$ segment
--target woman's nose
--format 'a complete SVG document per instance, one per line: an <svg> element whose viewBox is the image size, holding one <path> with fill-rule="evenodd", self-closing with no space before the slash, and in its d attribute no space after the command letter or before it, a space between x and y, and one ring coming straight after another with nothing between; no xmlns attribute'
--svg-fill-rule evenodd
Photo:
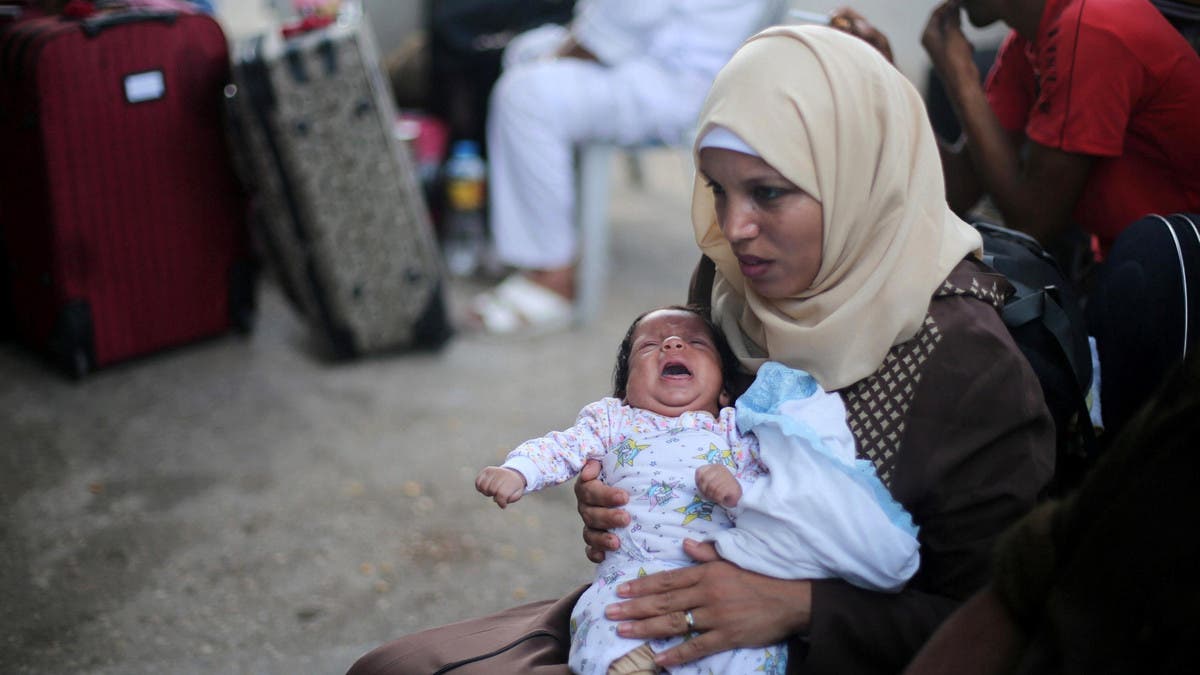
<svg viewBox="0 0 1200 675"><path fill-rule="evenodd" d="M755 221L755 214L754 209L731 206L725 210L722 220L722 230L726 239L732 243L754 238L759 234L759 228Z"/></svg>
<svg viewBox="0 0 1200 675"><path fill-rule="evenodd" d="M672 336L665 339L663 343L663 350L680 350L684 348L685 344L681 338L674 336Z"/></svg>

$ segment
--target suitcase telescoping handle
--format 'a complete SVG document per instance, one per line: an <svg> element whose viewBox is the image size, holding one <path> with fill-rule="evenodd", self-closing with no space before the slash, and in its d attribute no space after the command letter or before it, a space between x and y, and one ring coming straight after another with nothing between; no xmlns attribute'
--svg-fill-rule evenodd
<svg viewBox="0 0 1200 675"><path fill-rule="evenodd" d="M122 25L145 22L160 22L170 25L174 23L179 16L179 12L156 10L138 10L136 11L122 11L98 14L84 19L81 23L82 30L90 38L94 38L104 31Z"/></svg>

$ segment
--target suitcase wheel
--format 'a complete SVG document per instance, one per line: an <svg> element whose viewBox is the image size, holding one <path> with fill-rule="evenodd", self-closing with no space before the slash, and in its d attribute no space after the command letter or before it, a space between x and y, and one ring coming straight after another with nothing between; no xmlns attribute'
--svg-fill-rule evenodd
<svg viewBox="0 0 1200 675"><path fill-rule="evenodd" d="M243 260L234 263L230 270L229 299L229 318L234 331L241 335L249 335L253 330L257 316L257 308L256 293L259 271L257 263L252 260Z"/></svg>
<svg viewBox="0 0 1200 675"><path fill-rule="evenodd" d="M89 303L84 300L74 300L66 303L59 312L58 318L49 342L49 349L59 366L73 379L80 379L93 369L95 364L93 326Z"/></svg>
<svg viewBox="0 0 1200 675"><path fill-rule="evenodd" d="M78 380L82 379L91 369L91 364L87 354L82 348L76 348L71 354L69 358L69 362L66 366L68 373L73 379Z"/></svg>

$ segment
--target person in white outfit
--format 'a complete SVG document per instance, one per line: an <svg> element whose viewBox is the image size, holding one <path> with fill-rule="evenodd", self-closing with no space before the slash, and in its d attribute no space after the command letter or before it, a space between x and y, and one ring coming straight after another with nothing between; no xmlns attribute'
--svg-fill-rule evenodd
<svg viewBox="0 0 1200 675"><path fill-rule="evenodd" d="M579 253L574 225L575 200L573 154L576 145L592 140L628 144L648 142L679 143L687 140L704 97L717 72L744 40L776 16L781 0L579 0L570 27L549 25L521 34L510 43L504 55L504 70L492 93L487 123L490 225L496 261L519 270L494 289L476 297L470 309L484 329L493 332L565 327L571 316L574 270Z"/></svg>
<svg viewBox="0 0 1200 675"><path fill-rule="evenodd" d="M571 428L523 443L511 452L502 466L482 469L475 487L503 508L530 492L571 479L590 458L602 462L604 481L629 491L631 523L618 531L623 545L596 568L595 579L572 610L569 662L572 672L588 674L659 672L653 656L682 642L687 635L647 642L621 636L617 622L605 617L605 606L618 601L620 584L643 575L694 565L682 546L685 538L713 541L719 555L743 568L782 578L842 578L871 591L899 591L920 562L912 517L889 496L870 463L857 460L841 397L822 391L809 374L775 363L766 364L734 407L726 407L734 393L726 385L736 364L726 343L703 310L673 306L649 312L635 320L622 343L614 375L614 396L587 405ZM728 650L669 670L673 673L785 673L787 656L785 643L758 648Z"/></svg>

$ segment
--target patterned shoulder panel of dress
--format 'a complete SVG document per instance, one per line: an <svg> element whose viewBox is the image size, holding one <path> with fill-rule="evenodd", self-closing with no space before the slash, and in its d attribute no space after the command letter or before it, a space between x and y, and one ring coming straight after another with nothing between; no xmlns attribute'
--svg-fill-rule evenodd
<svg viewBox="0 0 1200 675"><path fill-rule="evenodd" d="M855 438L857 457L873 462L879 477L886 486L890 487L909 408L920 381L924 365L943 337L933 316L927 315L921 329L914 338L892 348L881 366L876 372L842 391L849 427Z"/></svg>
<svg viewBox="0 0 1200 675"><path fill-rule="evenodd" d="M955 295L973 297L989 304L998 310L1002 308L1012 288L1003 281L1003 277L993 273L989 274L976 273L962 265L958 265L934 294L935 298Z"/></svg>

